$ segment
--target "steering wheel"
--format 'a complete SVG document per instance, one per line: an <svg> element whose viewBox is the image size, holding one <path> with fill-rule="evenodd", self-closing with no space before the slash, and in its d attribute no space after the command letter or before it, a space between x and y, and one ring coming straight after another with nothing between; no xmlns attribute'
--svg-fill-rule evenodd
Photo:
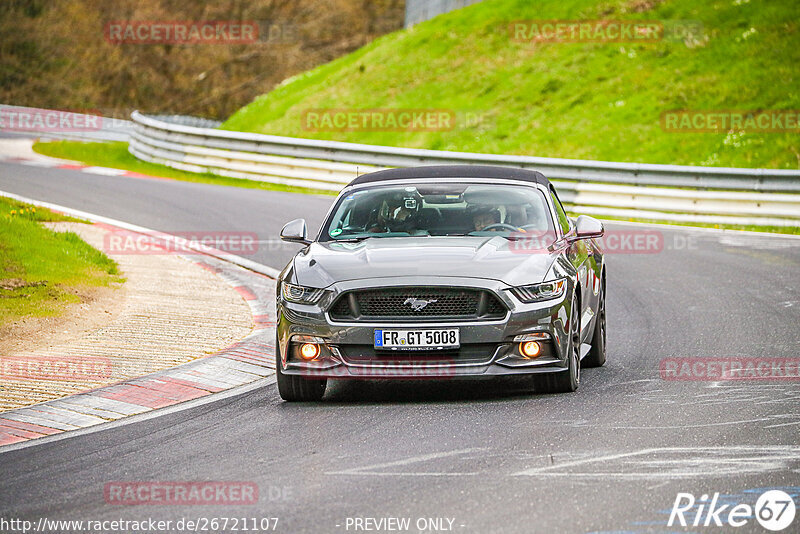
<svg viewBox="0 0 800 534"><path fill-rule="evenodd" d="M513 232L518 230L518 227L513 226L509 224L503 223L495 223L485 227L481 231L504 230L508 230Z"/></svg>
<svg viewBox="0 0 800 534"><path fill-rule="evenodd" d="M534 223L532 224L527 224L520 227L521 230L534 229L538 228L541 225Z"/></svg>

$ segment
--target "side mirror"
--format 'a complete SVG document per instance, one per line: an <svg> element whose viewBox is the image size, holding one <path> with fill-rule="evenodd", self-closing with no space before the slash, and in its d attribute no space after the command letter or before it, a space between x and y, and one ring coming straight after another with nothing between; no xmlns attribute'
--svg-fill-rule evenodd
<svg viewBox="0 0 800 534"><path fill-rule="evenodd" d="M302 219L296 219L286 224L281 231L280 238L284 241L308 245L312 242L307 239L307 229L306 220Z"/></svg>
<svg viewBox="0 0 800 534"><path fill-rule="evenodd" d="M594 218L586 215L582 215L578 217L575 225L576 231L573 240L578 240L603 237L604 232L604 228L601 222Z"/></svg>

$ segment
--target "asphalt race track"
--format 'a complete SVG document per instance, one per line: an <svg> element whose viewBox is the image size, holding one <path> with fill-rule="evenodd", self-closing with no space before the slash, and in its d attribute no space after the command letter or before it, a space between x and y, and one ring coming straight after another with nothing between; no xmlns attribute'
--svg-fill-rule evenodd
<svg viewBox="0 0 800 534"><path fill-rule="evenodd" d="M505 524L503 532L685 532L666 524L679 491L699 497L719 492L726 501L751 503L767 488L780 488L796 496L800 489L800 382L796 380L682 381L662 379L658 370L663 359L678 357L709 358L739 357L798 358L800 314L800 239L663 228L661 250L608 254L608 324L609 362L605 368L584 370L578 393L547 396L533 393L526 382L517 380L335 383L321 404L284 404L273 384L227 399L144 421L0 454L0 516L84 520L279 517L277 532L356 532L357 519L410 518L412 527L421 519L445 518L439 523L422 521L428 532L490 533ZM263 244L253 259L280 270L296 248L272 244L284 222L305 216L314 234L332 199L171 181L96 176L81 172L0 164L0 189L164 231L257 231ZM249 481L260 486L259 503L240 506L118 506L105 504L103 490L106 482L133 481ZM736 532L765 532L753 519ZM609 230L632 231L632 226L608 224Z"/></svg>

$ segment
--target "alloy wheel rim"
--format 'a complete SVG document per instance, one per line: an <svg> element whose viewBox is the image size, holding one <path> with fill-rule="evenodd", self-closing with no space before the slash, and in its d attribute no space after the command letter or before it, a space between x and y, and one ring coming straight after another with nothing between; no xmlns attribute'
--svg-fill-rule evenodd
<svg viewBox="0 0 800 534"><path fill-rule="evenodd" d="M580 384L580 334L579 317L573 317L572 351L573 366L574 372L575 383ZM577 316L579 314L578 305L576 300L574 308Z"/></svg>
<svg viewBox="0 0 800 534"><path fill-rule="evenodd" d="M603 346L603 351L605 354L606 341L607 337L606 336L606 317L605 296L605 292L603 291L601 306L601 311L600 309L601 315L600 319L601 321L601 330Z"/></svg>

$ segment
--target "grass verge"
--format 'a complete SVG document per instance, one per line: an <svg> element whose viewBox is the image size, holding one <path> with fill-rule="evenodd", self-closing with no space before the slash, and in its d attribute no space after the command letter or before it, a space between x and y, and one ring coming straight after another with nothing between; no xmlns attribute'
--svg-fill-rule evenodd
<svg viewBox="0 0 800 534"><path fill-rule="evenodd" d="M0 328L27 317L58 316L68 304L82 301L81 297L94 287L107 287L124 281L115 262L80 239L74 232L55 232L43 226L40 222L79 221L70 217L62 216L44 208L37 208L11 199L0 197Z"/></svg>
<svg viewBox="0 0 800 534"><path fill-rule="evenodd" d="M120 142L53 141L34 143L33 150L41 154L52 157L79 161L87 165L121 169L151 176L169 178L184 181L216 185L231 186L287 192L313 194L334 195L334 192L244 179L230 178L207 173L194 173L176 169L163 165L146 162L135 158L128 150L128 143Z"/></svg>

